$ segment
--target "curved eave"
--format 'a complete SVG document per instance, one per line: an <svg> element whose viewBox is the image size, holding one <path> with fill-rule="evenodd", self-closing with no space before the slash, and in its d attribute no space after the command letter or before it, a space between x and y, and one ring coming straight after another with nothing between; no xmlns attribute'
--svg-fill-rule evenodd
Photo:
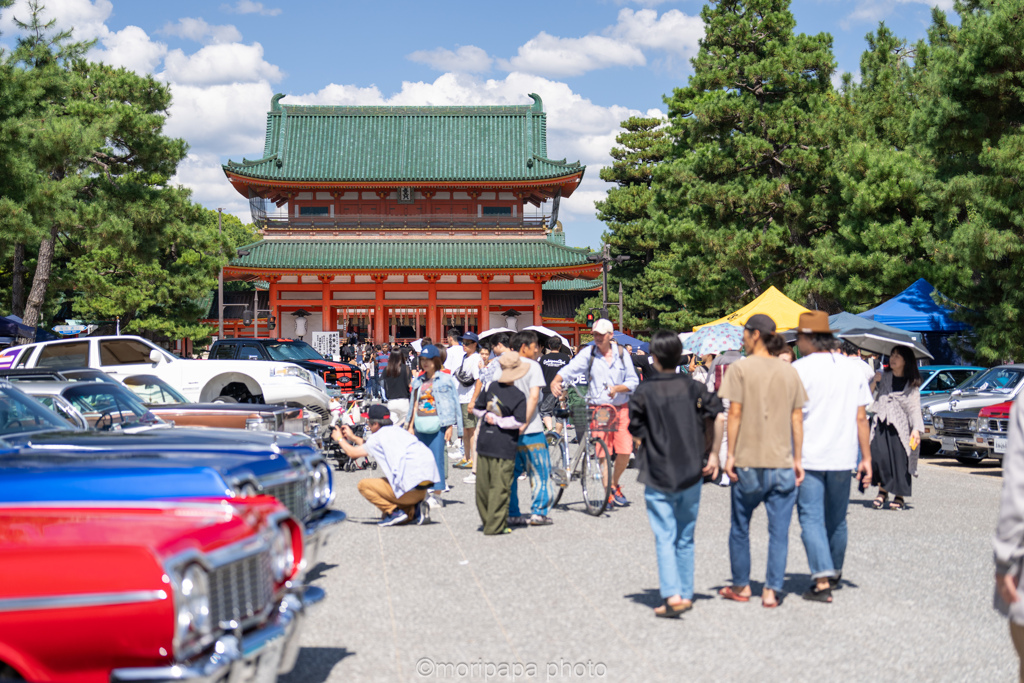
<svg viewBox="0 0 1024 683"><path fill-rule="evenodd" d="M569 174L547 178L531 179L502 179L466 181L460 180L436 180L368 181L346 182L311 180L298 180L288 181L246 176L223 165L224 172L236 190L244 197L248 198L250 188L258 191L269 191L282 189L335 191L393 189L404 187L441 190L473 188L532 189L562 187L562 197L569 197L581 181L584 174L585 168Z"/></svg>

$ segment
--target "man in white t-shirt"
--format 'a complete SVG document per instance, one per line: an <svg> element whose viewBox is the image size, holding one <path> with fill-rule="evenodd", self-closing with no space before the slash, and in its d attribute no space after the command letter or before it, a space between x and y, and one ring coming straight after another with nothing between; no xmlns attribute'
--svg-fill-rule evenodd
<svg viewBox="0 0 1024 683"><path fill-rule="evenodd" d="M542 368L536 359L540 356L539 336L534 332L527 330L515 334L510 340L510 350L519 352L521 360L529 366L527 374L513 383L527 398L526 424L521 427L513 477L509 513L510 525L515 526L529 525L534 526L550 525L552 521L548 515L551 500L550 489L550 459L539 409L542 388L545 384ZM530 517L521 515L517 497L518 489L517 482L519 476L528 466L533 497Z"/></svg>
<svg viewBox="0 0 1024 683"><path fill-rule="evenodd" d="M472 409L480 390L480 368L481 360L478 350L479 337L474 333L468 332L461 336L462 346L451 347L462 351L460 361L450 367L446 361L446 366L451 372L456 382L460 406L463 417L463 458L453 466L462 469L472 469L475 458L473 451L473 435L477 425L477 418ZM447 362L451 361L451 354Z"/></svg>
<svg viewBox="0 0 1024 683"><path fill-rule="evenodd" d="M803 382L808 398L803 411L803 432L802 463L806 476L798 491L797 508L813 584L804 595L805 599L827 603L832 601L832 590L840 581L847 544L846 517L851 485L851 471L857 469L857 477L865 486L871 482L869 431L866 410L872 399L863 370L856 364L861 362L832 352L836 345L825 311L814 311L801 314L797 329L797 345L803 357L792 364ZM858 445L863 456L858 466Z"/></svg>

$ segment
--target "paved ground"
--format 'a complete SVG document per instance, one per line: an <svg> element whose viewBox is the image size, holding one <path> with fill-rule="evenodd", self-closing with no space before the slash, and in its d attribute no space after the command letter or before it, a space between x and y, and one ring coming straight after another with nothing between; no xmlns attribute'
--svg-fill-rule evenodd
<svg viewBox="0 0 1024 683"><path fill-rule="evenodd" d="M482 537L471 487L456 469L448 505L425 527L377 528L375 512L354 490L363 473L336 473L340 488L337 506L350 515L311 577L329 596L308 624L297 668L283 683L320 683L324 681L660 681L1014 681L1017 664L1005 623L991 607L992 575L990 539L995 522L1001 481L998 464L968 469L935 457L923 461L908 512L871 510L869 494L852 493L849 510L850 542L842 588L831 605L804 602L798 597L808 584L807 564L794 513L784 602L778 610L764 610L757 599L746 605L725 601L715 595L728 578L728 490L705 485L698 524L695 608L679 621L653 619L651 608L660 602L653 542L634 469L627 472L623 489L634 505L596 519L583 514L578 484L567 493L568 508L553 511L554 526L518 530L505 537ZM753 580L763 579L767 537L763 508L752 526ZM521 499L528 508L528 486L521 488Z"/></svg>

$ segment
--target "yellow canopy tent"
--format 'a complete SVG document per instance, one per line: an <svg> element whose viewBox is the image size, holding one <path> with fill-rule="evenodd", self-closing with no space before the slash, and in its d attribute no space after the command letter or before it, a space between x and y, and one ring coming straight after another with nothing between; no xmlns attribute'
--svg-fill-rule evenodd
<svg viewBox="0 0 1024 683"><path fill-rule="evenodd" d="M702 327L726 323L742 327L753 314L766 314L774 320L778 331L788 330L797 327L800 313L809 312L806 308L791 300L775 287L772 286L760 296L742 308L720 319L693 328L694 332Z"/></svg>

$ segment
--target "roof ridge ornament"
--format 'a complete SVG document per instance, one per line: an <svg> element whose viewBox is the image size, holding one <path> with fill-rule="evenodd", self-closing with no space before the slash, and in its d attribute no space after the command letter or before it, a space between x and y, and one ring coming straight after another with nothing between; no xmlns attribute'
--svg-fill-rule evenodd
<svg viewBox="0 0 1024 683"><path fill-rule="evenodd" d="M283 93L277 93L272 97L271 102L271 111L281 111L282 107L280 104L280 100L287 96Z"/></svg>
<svg viewBox="0 0 1024 683"><path fill-rule="evenodd" d="M531 108L531 111L535 113L543 113L543 102L541 96L535 93L530 93L528 96L534 100L534 103Z"/></svg>

